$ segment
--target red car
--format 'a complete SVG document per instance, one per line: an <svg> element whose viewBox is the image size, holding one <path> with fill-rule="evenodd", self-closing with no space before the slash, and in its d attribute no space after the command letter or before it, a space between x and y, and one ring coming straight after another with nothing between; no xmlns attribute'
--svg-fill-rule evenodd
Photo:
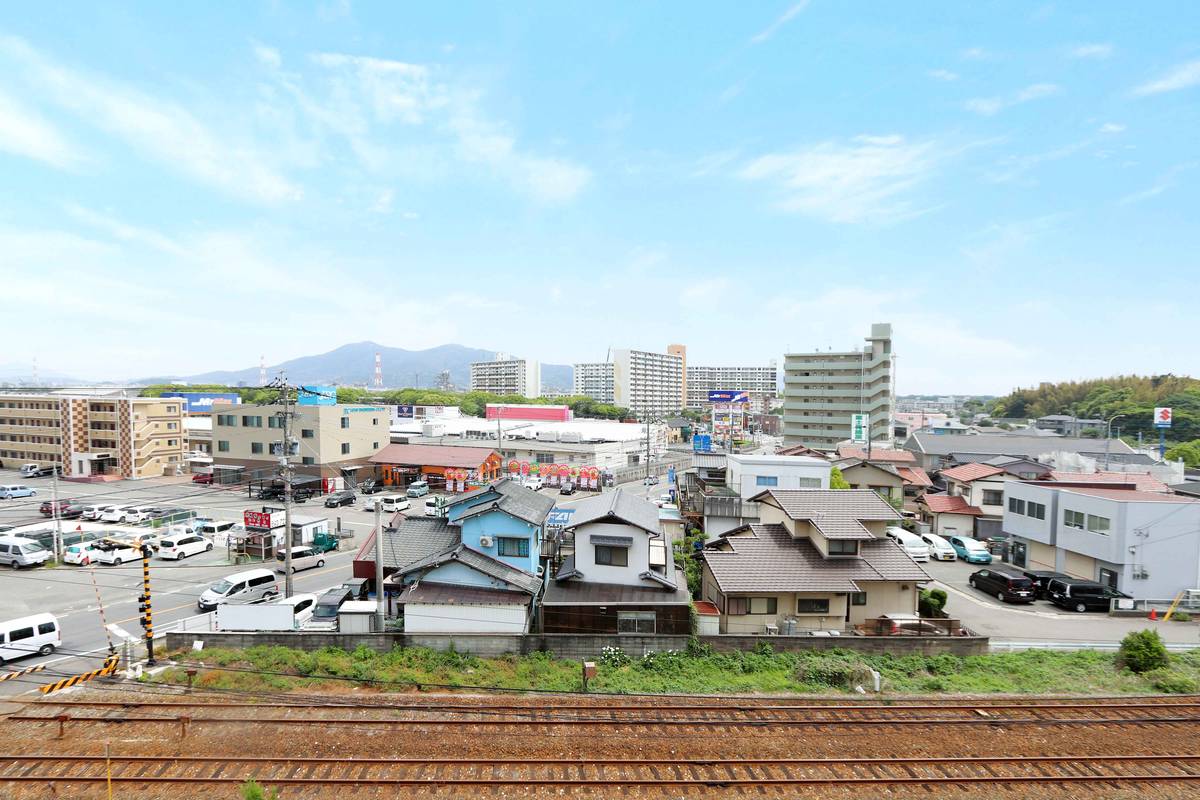
<svg viewBox="0 0 1200 800"><path fill-rule="evenodd" d="M61 499L56 502L47 500L40 505L40 513L46 517L50 517L54 515L55 511L55 506L57 503L57 510L61 517L68 507L74 504L74 501L69 499Z"/></svg>
<svg viewBox="0 0 1200 800"><path fill-rule="evenodd" d="M195 473L192 478L192 482L198 484L213 484L213 473Z"/></svg>

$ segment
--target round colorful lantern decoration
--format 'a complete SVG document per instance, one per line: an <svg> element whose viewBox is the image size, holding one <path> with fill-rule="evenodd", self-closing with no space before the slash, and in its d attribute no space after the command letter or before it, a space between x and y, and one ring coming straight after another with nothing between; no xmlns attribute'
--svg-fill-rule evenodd
<svg viewBox="0 0 1200 800"><path fill-rule="evenodd" d="M520 471L520 462L514 459L508 462L508 471L512 473L516 473Z"/></svg>

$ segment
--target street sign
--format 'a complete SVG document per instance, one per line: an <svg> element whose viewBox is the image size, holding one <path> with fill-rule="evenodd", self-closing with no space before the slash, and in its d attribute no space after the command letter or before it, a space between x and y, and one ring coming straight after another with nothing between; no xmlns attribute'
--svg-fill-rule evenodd
<svg viewBox="0 0 1200 800"><path fill-rule="evenodd" d="M1156 407L1154 411L1154 425L1158 428L1170 428L1172 424L1172 408L1160 407Z"/></svg>
<svg viewBox="0 0 1200 800"><path fill-rule="evenodd" d="M244 525L246 528L265 529L272 529L272 514L269 512L258 512L246 510L244 513Z"/></svg>
<svg viewBox="0 0 1200 800"><path fill-rule="evenodd" d="M712 437L708 434L698 434L693 437L693 446L694 452L710 452L712 448Z"/></svg>
<svg viewBox="0 0 1200 800"><path fill-rule="evenodd" d="M669 485L676 485L676 472L674 467L669 467L667 476Z"/></svg>
<svg viewBox="0 0 1200 800"><path fill-rule="evenodd" d="M856 443L868 443L868 414L851 414L851 426L852 440Z"/></svg>

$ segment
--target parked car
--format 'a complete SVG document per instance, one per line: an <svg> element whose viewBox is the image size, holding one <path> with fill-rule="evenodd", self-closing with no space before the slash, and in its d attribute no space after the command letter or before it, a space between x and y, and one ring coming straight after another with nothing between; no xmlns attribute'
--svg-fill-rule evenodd
<svg viewBox="0 0 1200 800"><path fill-rule="evenodd" d="M205 485L209 485L213 484L214 478L213 473L209 472L196 473L192 475L192 482L198 484Z"/></svg>
<svg viewBox="0 0 1200 800"><path fill-rule="evenodd" d="M654 501L656 505L661 508L664 506L673 502L673 498L669 492L663 492Z"/></svg>
<svg viewBox="0 0 1200 800"><path fill-rule="evenodd" d="M300 593L275 601L279 605L286 605L291 607L293 611L294 626L299 629L312 617L318 598L317 594L309 593Z"/></svg>
<svg viewBox="0 0 1200 800"><path fill-rule="evenodd" d="M34 540L9 534L0 536L0 563L6 564L15 570L24 567L43 565L51 556L51 551Z"/></svg>
<svg viewBox="0 0 1200 800"><path fill-rule="evenodd" d="M908 556L915 561L928 562L930 558L930 547L916 535L899 527L887 527L886 535L900 546Z"/></svg>
<svg viewBox="0 0 1200 800"><path fill-rule="evenodd" d="M323 567L325 563L322 553L313 547L309 546L300 546L291 548L291 572L294 573L298 571L316 567ZM281 551L276 554L275 572L286 573L287 552Z"/></svg>
<svg viewBox="0 0 1200 800"><path fill-rule="evenodd" d="M559 490L559 495L572 495L576 493L576 485L572 482L568 481L561 486Z"/></svg>
<svg viewBox="0 0 1200 800"><path fill-rule="evenodd" d="M37 491L24 485L4 485L0 487L0 499L12 499L22 497L36 496Z"/></svg>
<svg viewBox="0 0 1200 800"><path fill-rule="evenodd" d="M407 496L398 494L388 494L367 498L364 505L365 510L370 511L374 511L377 504L383 513L393 513L401 511L408 511L411 507L411 503Z"/></svg>
<svg viewBox="0 0 1200 800"><path fill-rule="evenodd" d="M1051 579L1069 579L1068 575L1054 571L1034 570L1023 570L1021 574L1031 580L1035 587L1035 594L1037 599L1048 599L1047 585Z"/></svg>
<svg viewBox="0 0 1200 800"><path fill-rule="evenodd" d="M54 529L43 529L45 530L27 531L15 534L21 538L35 541L50 552L54 553L56 535ZM96 532L63 530L61 534L62 542L64 546L87 542L97 539L99 536Z"/></svg>
<svg viewBox="0 0 1200 800"><path fill-rule="evenodd" d="M86 506L80 504L72 503L59 512L59 518L67 520L72 519L76 519L81 518Z"/></svg>
<svg viewBox="0 0 1200 800"><path fill-rule="evenodd" d="M441 517L444 504L443 498L439 497L429 497L424 504L424 516L431 517Z"/></svg>
<svg viewBox="0 0 1200 800"><path fill-rule="evenodd" d="M660 481L659 477L655 475L645 477L642 484L648 486L653 485L657 485Z"/></svg>
<svg viewBox="0 0 1200 800"><path fill-rule="evenodd" d="M357 491L364 495L368 495L380 492L385 488L377 479L368 479L358 484Z"/></svg>
<svg viewBox="0 0 1200 800"><path fill-rule="evenodd" d="M63 557L63 562L67 564L86 566L90 564L95 558L97 552L90 541L67 546L64 550Z"/></svg>
<svg viewBox="0 0 1200 800"><path fill-rule="evenodd" d="M1036 588L1030 579L1021 574L1000 569L989 568L976 571L968 578L968 583L971 587L992 595L1003 602L1020 603L1032 603L1036 598Z"/></svg>
<svg viewBox="0 0 1200 800"><path fill-rule="evenodd" d="M115 505L107 507L101 515L100 520L107 523L118 523L125 524L140 521L140 513L137 506L133 505Z"/></svg>
<svg viewBox="0 0 1200 800"><path fill-rule="evenodd" d="M82 520L99 521L101 516L109 506L104 504L93 504L84 506L82 516Z"/></svg>
<svg viewBox="0 0 1200 800"><path fill-rule="evenodd" d="M937 534L929 533L919 534L919 537L929 548L931 558L935 560L952 561L956 561L958 557L954 547L944 538Z"/></svg>
<svg viewBox="0 0 1200 800"><path fill-rule="evenodd" d="M1105 585L1094 581L1078 580L1070 578L1056 578L1050 580L1047 586L1048 599L1053 604L1062 608L1078 612L1093 611L1108 611L1111 607L1111 600L1117 598L1129 599L1131 596Z"/></svg>
<svg viewBox="0 0 1200 800"><path fill-rule="evenodd" d="M526 477L522 483L524 487L535 491L541 490L544 486L542 478L538 476L533 476L531 477Z"/></svg>
<svg viewBox="0 0 1200 800"><path fill-rule="evenodd" d="M171 560L179 560L191 555L211 551L214 546L212 542L197 534L170 535L160 540L157 554L159 558Z"/></svg>
<svg viewBox="0 0 1200 800"><path fill-rule="evenodd" d="M141 545L125 538L107 537L95 541L92 546L95 551L92 560L99 564L111 565L116 566L141 560L142 556Z"/></svg>
<svg viewBox="0 0 1200 800"><path fill-rule="evenodd" d="M48 477L56 473L61 474L61 467L53 466L41 466L35 463L23 464L19 469L20 476L25 478L36 477Z"/></svg>
<svg viewBox="0 0 1200 800"><path fill-rule="evenodd" d="M352 598L352 591L344 587L339 587L323 592L319 597L312 616L307 622L304 627L309 630L336 630L338 622L337 615L341 605Z"/></svg>
<svg viewBox="0 0 1200 800"><path fill-rule="evenodd" d="M970 563L990 564L993 560L984 543L971 537L959 536L955 535L948 538L949 542L954 549L958 557Z"/></svg>
<svg viewBox="0 0 1200 800"><path fill-rule="evenodd" d="M330 508L335 508L343 506L353 505L356 499L355 493L351 490L342 490L331 493L327 495L324 502L324 506Z"/></svg>
<svg viewBox="0 0 1200 800"><path fill-rule="evenodd" d="M270 570L259 568L232 574L215 583L203 592L197 602L199 610L203 612L211 611L223 603L250 603L279 596L279 590L275 574Z"/></svg>
<svg viewBox="0 0 1200 800"><path fill-rule="evenodd" d="M50 517L54 516L56 508L60 515L70 506L75 502L70 499L61 499L56 502L48 500L42 502L39 508L40 513L46 517Z"/></svg>
<svg viewBox="0 0 1200 800"><path fill-rule="evenodd" d="M36 654L44 656L52 654L61 644L61 630L57 619L51 614L44 613L0 622L0 665L19 658Z"/></svg>
<svg viewBox="0 0 1200 800"><path fill-rule="evenodd" d="M406 489L406 496L410 498L418 498L430 494L430 487L426 481L421 480L413 483Z"/></svg>

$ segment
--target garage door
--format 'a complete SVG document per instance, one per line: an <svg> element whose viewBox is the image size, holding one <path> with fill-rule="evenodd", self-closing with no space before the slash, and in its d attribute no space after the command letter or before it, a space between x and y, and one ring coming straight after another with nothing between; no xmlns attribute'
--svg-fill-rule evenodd
<svg viewBox="0 0 1200 800"><path fill-rule="evenodd" d="M1071 576L1086 580L1094 580L1096 576L1096 564L1094 558L1074 552L1065 551L1064 572Z"/></svg>
<svg viewBox="0 0 1200 800"><path fill-rule="evenodd" d="M1035 570L1056 571L1056 548L1046 544L1032 541L1027 543L1028 569Z"/></svg>

